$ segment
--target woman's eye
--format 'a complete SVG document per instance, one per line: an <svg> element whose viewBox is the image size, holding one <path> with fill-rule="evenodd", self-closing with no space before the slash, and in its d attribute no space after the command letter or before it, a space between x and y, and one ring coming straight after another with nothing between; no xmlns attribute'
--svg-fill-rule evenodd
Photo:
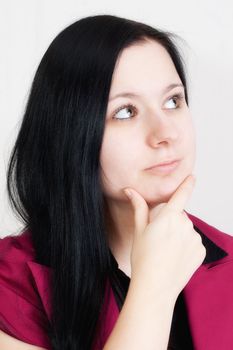
<svg viewBox="0 0 233 350"><path fill-rule="evenodd" d="M136 107L134 105L130 104L127 104L120 107L114 112L113 117L114 118L120 120L126 120L132 118L132 113L134 117L134 115L136 111Z"/></svg>
<svg viewBox="0 0 233 350"><path fill-rule="evenodd" d="M125 104L117 109L113 114L113 118L121 121L124 120L128 120L135 116L137 109L134 105L130 104ZM165 104L167 110L168 109L175 109L180 108L181 103L184 98L184 95L181 93L174 95L167 100Z"/></svg>
<svg viewBox="0 0 233 350"><path fill-rule="evenodd" d="M166 103L167 107L167 109L175 109L180 107L181 100L184 99L184 95L182 94L177 94L173 96L168 99Z"/></svg>

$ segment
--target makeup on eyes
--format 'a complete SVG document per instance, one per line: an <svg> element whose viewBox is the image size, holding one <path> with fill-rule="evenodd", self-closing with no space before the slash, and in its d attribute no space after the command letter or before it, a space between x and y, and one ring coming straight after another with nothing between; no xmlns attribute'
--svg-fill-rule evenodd
<svg viewBox="0 0 233 350"><path fill-rule="evenodd" d="M112 117L114 119L122 121L131 119L132 117L121 118L117 118L116 115L121 111L128 108L134 111L134 113L138 111L137 107L134 104L130 103L125 103L119 107L113 112ZM166 108L169 110L179 109L182 102L185 98L185 96L183 92L177 92L179 93L175 93L167 98L166 97L166 102L173 99L174 100L175 100L177 104L179 105L174 108Z"/></svg>

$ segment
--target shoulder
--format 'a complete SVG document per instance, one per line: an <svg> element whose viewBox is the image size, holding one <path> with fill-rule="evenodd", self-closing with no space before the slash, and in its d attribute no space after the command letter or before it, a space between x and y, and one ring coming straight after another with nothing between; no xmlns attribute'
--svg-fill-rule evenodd
<svg viewBox="0 0 233 350"><path fill-rule="evenodd" d="M18 236L7 236L1 239L0 240L0 276L1 288L6 288L11 286L11 291L17 292L21 296L28 300L28 301L32 299L30 284L31 282L31 272L28 263L33 262L34 260L34 251L32 243L30 237L30 231L26 231Z"/></svg>
<svg viewBox="0 0 233 350"><path fill-rule="evenodd" d="M30 230L27 230L16 236L10 235L0 239L0 329L4 332L13 337L26 343L43 347L49 349L49 341L46 333L49 327L49 323L51 314L50 305L50 283L51 273L49 268L43 265L38 264L35 260L35 251L32 242Z"/></svg>
<svg viewBox="0 0 233 350"><path fill-rule="evenodd" d="M48 314L49 312L48 307L48 303L45 299L49 298L48 292L51 276L51 270L46 266L39 264L35 261L35 250L33 246L30 230L26 230L17 236L7 236L1 239L0 240L0 281L2 285L7 286L11 285L11 290L16 292L26 300L32 303L36 303L37 307L39 301L45 302L45 309ZM40 299L37 298L39 293Z"/></svg>
<svg viewBox="0 0 233 350"><path fill-rule="evenodd" d="M14 262L15 264L19 262L25 262L29 260L33 261L34 259L35 253L31 238L31 234L29 230L26 230L20 234L16 236L12 235L9 235L3 238L0 238L0 259L2 262L5 261L11 261L13 256L14 258Z"/></svg>

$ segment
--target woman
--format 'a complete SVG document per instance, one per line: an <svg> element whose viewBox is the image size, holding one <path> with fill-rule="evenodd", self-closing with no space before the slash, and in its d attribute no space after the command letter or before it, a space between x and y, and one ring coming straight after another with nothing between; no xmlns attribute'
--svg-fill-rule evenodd
<svg viewBox="0 0 233 350"><path fill-rule="evenodd" d="M84 17L63 30L53 41L44 55L35 75L21 127L11 157L7 175L9 196L13 207L26 224L20 235L4 237L0 245L0 344L3 348L72 350L103 349L192 349L194 345L196 350L231 349L233 338L230 332L217 336L217 323L221 310L212 305L213 301L221 305L224 293L222 288L232 270L233 238L183 210L195 184L192 175L195 159L195 135L188 103L187 85L182 60L170 34L132 20L109 15ZM233 305L224 321L232 319ZM124 193L124 188L131 191L131 198ZM224 303L230 301L226 293ZM202 329L212 334L203 334Z"/></svg>

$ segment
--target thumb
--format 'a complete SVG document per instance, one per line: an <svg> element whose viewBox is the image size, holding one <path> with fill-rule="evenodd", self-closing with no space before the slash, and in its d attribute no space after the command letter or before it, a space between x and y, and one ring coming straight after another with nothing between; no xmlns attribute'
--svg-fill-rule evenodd
<svg viewBox="0 0 233 350"><path fill-rule="evenodd" d="M128 189L124 189L124 192L130 201L134 211L134 216L135 234L138 235L143 233L145 229L148 224L149 218L149 209L147 204L143 197L136 191L132 189L126 188Z"/></svg>

